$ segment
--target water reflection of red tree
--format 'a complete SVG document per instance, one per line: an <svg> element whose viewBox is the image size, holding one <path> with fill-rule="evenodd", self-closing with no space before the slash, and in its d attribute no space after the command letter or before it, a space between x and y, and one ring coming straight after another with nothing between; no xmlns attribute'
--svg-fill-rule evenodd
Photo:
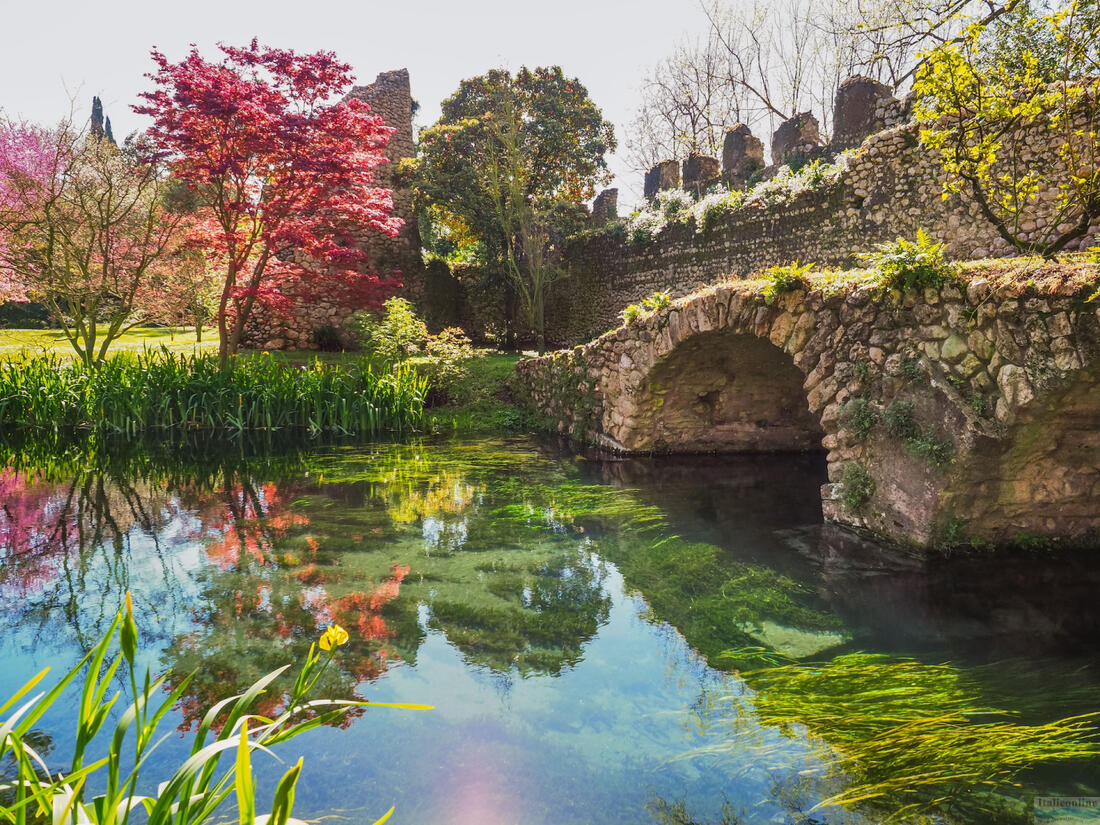
<svg viewBox="0 0 1100 825"><path fill-rule="evenodd" d="M196 491L195 538L201 538L210 565L204 574L205 586L192 616L199 629L177 639L165 654L166 663L179 676L193 670L197 673L180 705L186 728L196 725L204 712L231 688L242 689L288 661L301 661L320 630L329 624L340 624L350 631L351 639L338 653L317 687L316 695L351 698L358 684L379 678L399 657L389 642L394 635L381 611L397 597L410 568L394 564L390 575L367 589L341 593L342 583L323 560L325 553L319 541L307 531L311 522L306 514L294 508L294 502L312 491L300 485L253 485L246 483L227 485L212 498L208 491ZM260 699L259 712L268 715L281 711L287 695L276 687Z"/></svg>

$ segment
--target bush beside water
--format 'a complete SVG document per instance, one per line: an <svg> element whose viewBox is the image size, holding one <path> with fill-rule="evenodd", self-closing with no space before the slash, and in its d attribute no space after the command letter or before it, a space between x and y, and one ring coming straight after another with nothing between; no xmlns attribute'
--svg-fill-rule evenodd
<svg viewBox="0 0 1100 825"><path fill-rule="evenodd" d="M96 369L52 356L24 362L0 362L0 426L54 432L72 427L130 434L148 430L298 430L375 436L387 432L407 432L421 426L428 380L406 365L380 369L365 359L349 365L333 366L315 360L304 368L291 368L268 356L236 359L223 371L214 356L175 355L164 351L136 356L116 355Z"/></svg>

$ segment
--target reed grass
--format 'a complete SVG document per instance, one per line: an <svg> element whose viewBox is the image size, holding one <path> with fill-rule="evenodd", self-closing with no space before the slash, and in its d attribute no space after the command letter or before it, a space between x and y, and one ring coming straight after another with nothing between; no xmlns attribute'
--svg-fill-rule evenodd
<svg viewBox="0 0 1100 825"><path fill-rule="evenodd" d="M236 359L223 370L213 356L175 354L163 350L135 355L115 355L94 369L53 355L22 362L0 362L0 427L56 432L66 429L87 429L132 435L148 431L210 430L215 431L293 430L374 436L415 431L421 426L428 381L408 365L380 368L366 361L336 367L316 360L301 368L290 367L265 355Z"/></svg>

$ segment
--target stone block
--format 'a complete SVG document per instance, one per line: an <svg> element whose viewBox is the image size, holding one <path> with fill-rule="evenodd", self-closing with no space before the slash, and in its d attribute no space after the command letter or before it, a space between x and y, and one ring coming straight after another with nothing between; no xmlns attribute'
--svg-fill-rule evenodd
<svg viewBox="0 0 1100 825"><path fill-rule="evenodd" d="M883 123L875 114L884 106L898 103L889 88L874 79L863 76L853 76L841 83L835 99L833 123L833 135L829 146L835 151L857 147Z"/></svg>
<svg viewBox="0 0 1100 825"><path fill-rule="evenodd" d="M618 188L609 188L600 192L593 202L591 212L591 221L597 225L604 225L618 218L617 206Z"/></svg>
<svg viewBox="0 0 1100 825"><path fill-rule="evenodd" d="M818 120L809 112L802 112L783 122L774 133L772 139L772 160L774 164L778 165L788 161L796 150L802 151L806 147L819 147L821 143Z"/></svg>
<svg viewBox="0 0 1100 825"><path fill-rule="evenodd" d="M718 159L698 154L692 154L682 162L682 183L684 190L700 195L719 182L721 174L721 166Z"/></svg>
<svg viewBox="0 0 1100 825"><path fill-rule="evenodd" d="M740 188L746 185L750 178L765 167L763 143L752 134L748 126L739 124L726 132L723 144L722 163L722 177L731 188Z"/></svg>
<svg viewBox="0 0 1100 825"><path fill-rule="evenodd" d="M651 200L661 191L680 188L680 164L674 160L667 160L657 164L646 173L644 181L644 195L646 199Z"/></svg>

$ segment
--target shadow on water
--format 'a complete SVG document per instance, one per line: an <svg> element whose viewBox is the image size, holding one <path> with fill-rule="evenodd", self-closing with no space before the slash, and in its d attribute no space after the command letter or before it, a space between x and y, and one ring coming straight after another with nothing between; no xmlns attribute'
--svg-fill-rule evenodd
<svg viewBox="0 0 1100 825"><path fill-rule="evenodd" d="M942 812L959 821L1024 822L1030 793L1092 791L1094 722L1051 724L1100 709L1100 680L1095 669L1100 565L1087 555L1009 555L917 561L822 522L818 492L825 475L821 455L611 459L529 440L362 444L196 438L166 442L71 440L0 443L0 626L6 654L66 663L80 657L132 589L157 670L197 674L176 714L181 729L227 692L305 654L321 626L338 621L353 637L318 692L333 696L366 695L394 685L457 697L480 711L472 717L445 708L428 727L394 728L388 759L370 766L370 782L400 788L413 817L439 821L459 765L482 776L487 764L514 793L498 790L530 821L831 822ZM314 753L338 784L364 782L354 723L346 745L331 737ZM302 804L319 815L338 806L339 793L304 790ZM443 743L458 750L452 765L424 759ZM581 780L595 764L605 779L598 788ZM275 710L285 696L272 690L265 710Z"/></svg>

